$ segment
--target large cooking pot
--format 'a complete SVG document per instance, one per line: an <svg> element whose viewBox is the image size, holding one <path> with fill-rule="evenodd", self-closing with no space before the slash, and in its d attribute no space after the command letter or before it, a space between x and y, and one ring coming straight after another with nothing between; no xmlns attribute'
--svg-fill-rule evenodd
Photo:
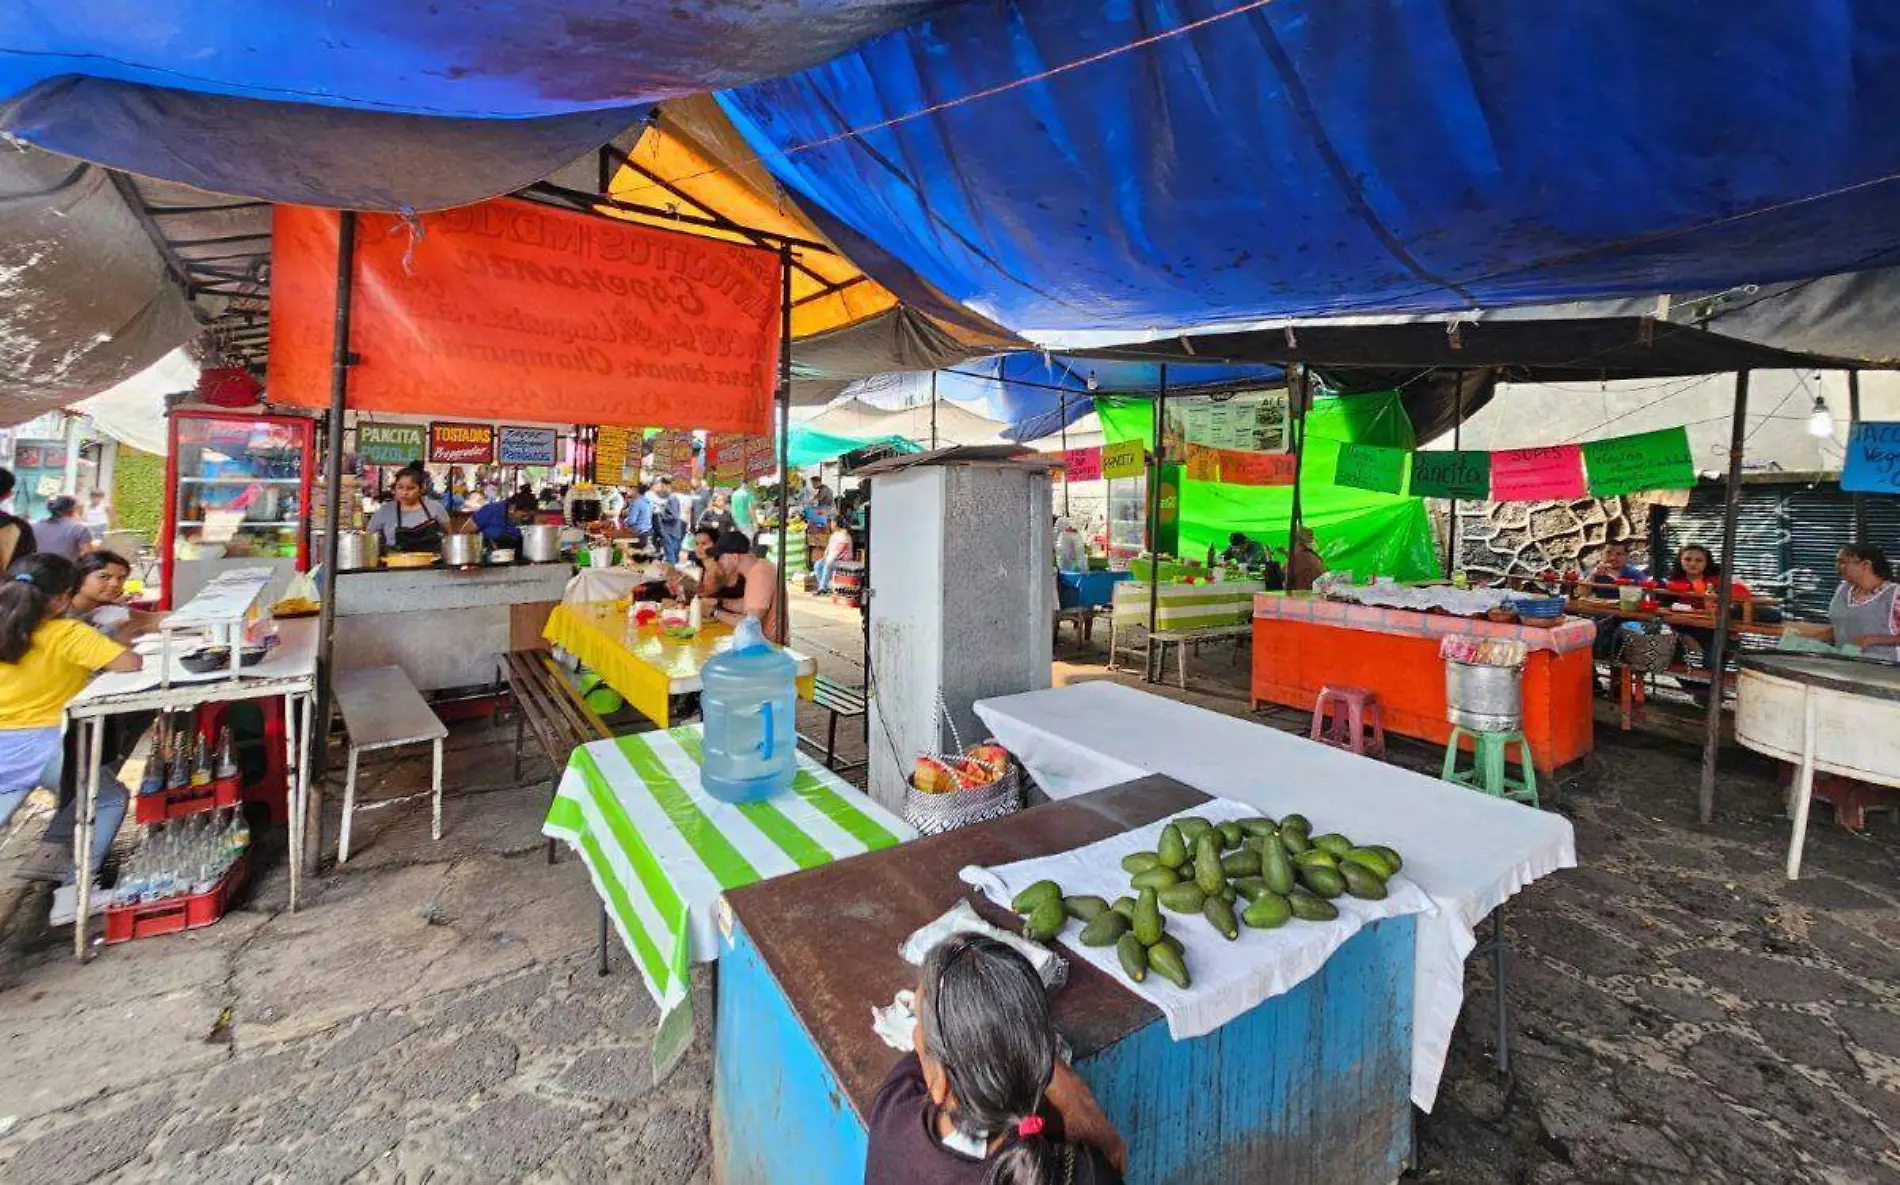
<svg viewBox="0 0 1900 1185"><path fill-rule="evenodd" d="M380 535L376 532L361 530L344 530L339 533L337 541L337 566L340 571L346 571L377 568L380 557Z"/></svg>
<svg viewBox="0 0 1900 1185"><path fill-rule="evenodd" d="M552 562L560 559L560 526L553 524L537 523L522 526L520 530L523 541L522 554L527 562Z"/></svg>
<svg viewBox="0 0 1900 1185"><path fill-rule="evenodd" d="M465 532L447 534L442 537L441 552L444 565L450 567L467 567L482 563L482 537L479 533Z"/></svg>

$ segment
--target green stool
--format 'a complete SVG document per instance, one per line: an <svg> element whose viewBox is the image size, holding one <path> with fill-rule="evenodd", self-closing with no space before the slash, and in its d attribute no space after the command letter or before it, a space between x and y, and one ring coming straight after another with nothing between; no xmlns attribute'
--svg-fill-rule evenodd
<svg viewBox="0 0 1900 1185"><path fill-rule="evenodd" d="M1443 780L1482 791L1493 796L1516 800L1538 807L1539 801L1532 753L1522 732L1495 732L1471 731L1454 725L1447 748L1442 775ZM1462 771L1458 769L1463 737L1471 738L1474 749L1474 761L1471 767ZM1507 767L1507 747L1514 742L1519 748L1519 778L1510 778Z"/></svg>

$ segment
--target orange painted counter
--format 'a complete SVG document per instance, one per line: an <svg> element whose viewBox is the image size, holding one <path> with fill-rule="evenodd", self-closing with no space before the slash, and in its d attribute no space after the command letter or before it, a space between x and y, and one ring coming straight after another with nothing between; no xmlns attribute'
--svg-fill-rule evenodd
<svg viewBox="0 0 1900 1185"><path fill-rule="evenodd" d="M1443 666L1438 654L1441 637L1449 634L1518 638L1531 647L1524 676L1524 731L1539 771L1548 772L1590 755L1593 748L1593 622L1573 618L1547 629L1325 600L1308 594L1260 594L1254 603L1252 705L1277 704L1310 712L1321 688L1327 684L1361 686L1376 693L1386 730L1442 745L1449 739Z"/></svg>

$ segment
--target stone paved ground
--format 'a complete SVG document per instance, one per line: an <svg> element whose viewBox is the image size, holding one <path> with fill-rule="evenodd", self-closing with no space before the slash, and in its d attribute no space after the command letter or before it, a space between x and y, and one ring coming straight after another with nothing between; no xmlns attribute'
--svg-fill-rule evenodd
<svg viewBox="0 0 1900 1185"><path fill-rule="evenodd" d="M409 758L378 768L367 795L389 803L360 814L351 866L324 874L299 914L285 913L282 872L265 875L242 908L206 931L113 948L82 969L44 926L45 896L0 889L0 1180L42 1183L90 1181L705 1181L709 1077L703 1048L659 1087L645 1070L653 1006L622 958L605 980L592 971L593 896L575 861L548 868L535 833L546 784L512 787L512 729L456 728L444 841L428 842L425 763ZM1603 733L1595 772L1557 786L1548 803L1575 821L1583 867L1535 884L1511 905L1514 1075L1493 1073L1489 966L1471 963L1467 1011L1436 1112L1422 1123L1420 1180L1437 1182L1900 1181L1900 827L1880 816L1869 839L1846 837L1821 812L1811 836L1807 878L1790 886L1777 871L1786 836L1771 770L1738 757L1725 770L1716 825L1693 826L1694 752ZM834 676L851 676L859 647L854 618L801 605L799 640ZM1247 710L1235 668L1213 655L1198 664L1192 701L1235 714ZM1064 644L1058 679L1103 677L1099 656ZM1400 759L1427 769L1436 755L1403 747Z"/></svg>

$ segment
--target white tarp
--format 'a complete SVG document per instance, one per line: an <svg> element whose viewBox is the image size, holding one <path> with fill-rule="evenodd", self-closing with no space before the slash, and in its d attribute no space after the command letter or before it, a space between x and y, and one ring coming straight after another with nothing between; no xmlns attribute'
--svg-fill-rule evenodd
<svg viewBox="0 0 1900 1185"><path fill-rule="evenodd" d="M164 455L168 448L165 414L165 396L179 392L188 392L195 389L200 367L181 349L174 350L143 371L97 395L73 405L72 410L89 416L99 430L114 439L148 453Z"/></svg>

